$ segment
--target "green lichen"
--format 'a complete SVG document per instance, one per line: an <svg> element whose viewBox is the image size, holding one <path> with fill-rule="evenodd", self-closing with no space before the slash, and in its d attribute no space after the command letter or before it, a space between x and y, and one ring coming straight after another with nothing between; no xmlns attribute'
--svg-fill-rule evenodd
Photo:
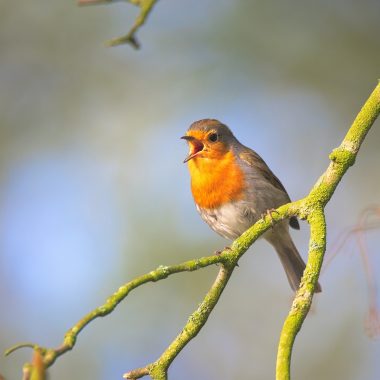
<svg viewBox="0 0 380 380"><path fill-rule="evenodd" d="M380 113L380 86L378 85L373 92L359 113L341 145L330 154L331 163L325 173L321 176L300 208L307 217L311 230L308 259L300 287L296 294L292 307L284 323L280 338L278 349L276 372L276 380L290 380L290 367L292 350L296 335L302 326L303 321L306 317L311 305L315 287L317 283L326 247L326 225L324 213L324 208L332 196L337 186L350 166L354 165L356 156L361 144L372 125Z"/></svg>
<svg viewBox="0 0 380 380"><path fill-rule="evenodd" d="M311 230L308 259L305 271L288 316L285 321L281 334L278 349L276 376L276 380L290 380L290 364L293 345L297 334L310 308L315 288L320 272L326 247L326 226L324 212L324 208L332 196L338 184L349 167L354 164L356 156L361 144L374 121L380 112L380 85L378 85L358 115L340 147L334 150L330 156L331 162L326 171L319 179L307 197L298 201L282 206L273 213L271 218L262 219L244 233L232 245L230 250L226 250L219 255L213 255L192 260L177 265L167 266L160 266L155 270L138 277L122 286L101 306L87 314L66 333L63 343L55 349L40 348L46 368L53 363L60 356L74 347L79 333L88 324L97 318L111 313L122 300L134 289L144 284L161 280L166 278L171 274L195 270L219 263L220 267L217 278L199 306L190 317L182 330L156 362L130 372L124 377L136 379L148 375L154 380L166 380L168 368L172 362L190 340L196 336L204 325L220 297L239 259L258 238L276 222L295 215L308 221ZM7 351L8 354L21 347L39 347L30 343L15 346ZM27 363L24 368L28 368L32 365Z"/></svg>
<svg viewBox="0 0 380 380"><path fill-rule="evenodd" d="M341 165L346 169L351 166L354 165L356 156L354 153L348 150L341 147L334 149L332 153L329 156L330 160Z"/></svg>

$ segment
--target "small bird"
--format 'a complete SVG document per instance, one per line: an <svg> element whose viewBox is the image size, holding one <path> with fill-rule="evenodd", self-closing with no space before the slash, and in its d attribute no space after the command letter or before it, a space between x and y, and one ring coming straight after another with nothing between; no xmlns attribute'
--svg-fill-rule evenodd
<svg viewBox="0 0 380 380"><path fill-rule="evenodd" d="M281 182L272 172L261 157L254 151L239 142L228 127L216 119L203 119L193 123L182 138L188 142L189 148L189 153L184 162L188 164L191 180L191 189L196 207L203 220L217 233L227 239L235 239L250 227L265 214L282 205L290 202L290 198ZM262 236L275 248L285 270L290 286L295 292L298 288L305 266L304 262L292 240L289 231L289 225L296 230L300 228L296 216L280 222ZM315 292L320 292L321 288L318 283Z"/></svg>

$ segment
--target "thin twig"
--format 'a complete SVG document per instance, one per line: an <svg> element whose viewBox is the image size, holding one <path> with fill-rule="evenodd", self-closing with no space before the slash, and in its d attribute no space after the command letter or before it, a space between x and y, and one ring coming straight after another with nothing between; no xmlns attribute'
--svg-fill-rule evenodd
<svg viewBox="0 0 380 380"><path fill-rule="evenodd" d="M365 331L370 338L376 338L380 336L380 313L377 298L378 297L376 277L370 262L369 251L366 241L366 233L372 230L380 230L380 207L377 205L372 205L363 210L358 222L353 227L348 228L341 232L332 247L329 254L324 261L322 273L326 271L332 261L340 252L344 247L348 241L354 239L359 250L362 261L365 274L368 291L368 297L369 303L368 310L365 322ZM371 220L374 216L378 220Z"/></svg>
<svg viewBox="0 0 380 380"><path fill-rule="evenodd" d="M129 44L136 49L140 49L140 44L136 37L136 33L140 28L146 21L155 4L156 4L158 0L124 0L140 8L140 12L135 21L133 25L130 29L126 35L111 40L107 42L107 46L117 46L123 44ZM82 6L90 5L107 4L112 3L117 1L113 0L78 0L78 4Z"/></svg>

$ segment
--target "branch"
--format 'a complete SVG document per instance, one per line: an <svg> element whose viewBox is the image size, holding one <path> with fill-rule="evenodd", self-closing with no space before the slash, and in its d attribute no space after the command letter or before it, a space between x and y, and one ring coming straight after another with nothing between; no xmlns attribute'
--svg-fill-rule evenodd
<svg viewBox="0 0 380 380"><path fill-rule="evenodd" d="M136 34L138 30L145 22L149 14L158 0L124 0L130 3L139 7L140 9L140 13L136 19L132 27L127 34L121 37L110 40L107 44L109 46L117 46L123 44L128 44L132 45L136 49L140 49L140 44L136 38ZM78 0L78 4L83 6L86 5L108 4L116 1L112 0Z"/></svg>
<svg viewBox="0 0 380 380"><path fill-rule="evenodd" d="M213 309L217 303L233 271L234 267L235 266L222 264L217 277L214 283L202 302L194 313L189 317L188 321L183 329L157 361L145 367L126 373L123 377L127 379L137 379L149 374L153 380L163 380L167 379L167 372L170 365L175 358L187 344L191 340L197 335L206 322Z"/></svg>
<svg viewBox="0 0 380 380"><path fill-rule="evenodd" d="M115 309L117 305L127 297L131 291L140 286L149 282L155 282L164 279L173 274L187 271L189 272L215 264L221 263L226 259L225 254L203 257L198 259L187 261L178 265L168 266L160 266L155 270L140 276L122 286L112 295L108 298L104 304L98 307L89 313L80 320L71 328L66 333L63 342L58 348L45 348L33 343L21 343L14 346L5 351L6 356L21 348L32 348L41 352L44 357L44 363L46 367L51 366L57 358L73 348L80 332L92 321L99 317L103 317L109 314Z"/></svg>
<svg viewBox="0 0 380 380"><path fill-rule="evenodd" d="M20 343L5 351L6 356L21 348L29 347L40 353L43 358L44 367L47 368L53 364L56 359L74 347L78 336L85 326L97 318L105 316L111 313L121 301L125 299L132 290L146 283L162 280L173 274L188 271L193 271L216 264L222 264L214 283L197 310L193 313L182 331L157 361L144 367L132 371L124 375L128 379L136 379L149 374L155 380L166 379L168 367L189 341L195 337L204 325L210 315L240 258L257 239L275 223L294 215L296 211L291 209L292 203L279 207L277 212L272 214L271 218L261 219L232 243L231 248L225 250L218 255L208 256L171 266L160 266L155 270L138 277L122 286L100 306L85 316L66 332L63 342L58 348L46 348L33 343ZM27 363L23 366L30 372L33 368L33 363Z"/></svg>
<svg viewBox="0 0 380 380"><path fill-rule="evenodd" d="M337 186L350 166L354 164L359 149L367 134L380 112L380 84L378 84L360 111L340 146L330 154L331 162L324 174L320 177L308 196L301 202L300 215L304 216L310 224L311 232L309 247L309 256L304 274L289 313L284 323L279 342L277 359L276 380L290 380L290 367L292 350L295 338L303 323L310 308L314 291L320 272L326 247L326 226L324 214L324 209L327 203L331 198Z"/></svg>
<svg viewBox="0 0 380 380"><path fill-rule="evenodd" d="M311 233L309 248L309 256L305 271L288 316L285 321L281 334L278 351L276 376L277 380L290 380L290 363L292 350L295 338L303 323L311 306L313 294L319 277L326 246L326 228L324 208L332 196L338 184L345 173L354 162L361 144L370 128L380 112L380 85L378 85L367 101L358 115L339 148L335 149L330 156L331 163L306 198L281 206L268 218L261 219L232 243L231 248L223 251L220 255L213 255L171 266L160 266L155 270L138 277L122 286L102 305L85 316L66 333L63 343L58 348L52 349L44 348L37 345L28 343L16 346L6 351L6 355L21 347L32 347L42 357L44 368L49 367L60 356L74 347L78 335L85 326L98 317L102 317L112 312L119 303L126 298L130 291L148 282L154 282L167 278L170 274L197 270L215 264L221 264L219 272L212 286L197 309L190 317L184 328L163 353L158 360L144 367L126 373L124 377L128 379L135 379L150 375L153 380L166 380L169 366L182 349L195 337L204 325L220 297L232 273L240 258L257 239L275 223L292 216L297 216L302 219L306 219L310 225ZM24 367L31 371L34 367L33 363L27 363Z"/></svg>

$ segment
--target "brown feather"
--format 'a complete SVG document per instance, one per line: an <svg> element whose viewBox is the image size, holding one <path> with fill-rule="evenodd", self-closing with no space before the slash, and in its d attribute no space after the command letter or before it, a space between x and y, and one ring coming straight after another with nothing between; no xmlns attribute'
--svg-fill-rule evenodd
<svg viewBox="0 0 380 380"><path fill-rule="evenodd" d="M254 151L247 147L244 147L244 149L239 155L240 158L250 166L253 167L266 179L276 188L284 192L289 203L291 201L289 196L285 188L281 182L278 178L269 168L263 159ZM299 223L296 217L291 217L289 220L289 225L293 228L299 230L300 228Z"/></svg>

